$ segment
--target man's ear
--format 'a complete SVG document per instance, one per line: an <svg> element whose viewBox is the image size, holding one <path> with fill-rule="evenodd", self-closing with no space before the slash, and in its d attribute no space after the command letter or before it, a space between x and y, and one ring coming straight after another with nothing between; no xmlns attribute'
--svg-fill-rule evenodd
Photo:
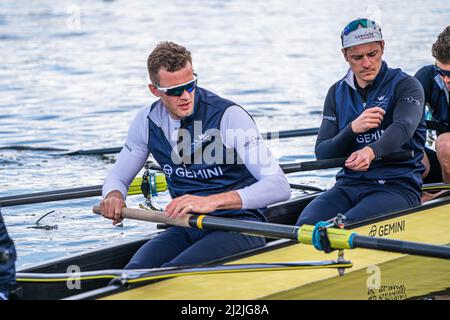
<svg viewBox="0 0 450 320"><path fill-rule="evenodd" d="M160 97L161 95L161 94L156 87L156 86L150 83L149 85L148 83L148 87L151 93L157 97Z"/></svg>
<svg viewBox="0 0 450 320"><path fill-rule="evenodd" d="M346 49L344 48L342 48L341 51L346 61L348 62L348 59L346 53Z"/></svg>
<svg viewBox="0 0 450 320"><path fill-rule="evenodd" d="M383 39L380 43L381 49L381 53L384 54L385 42Z"/></svg>

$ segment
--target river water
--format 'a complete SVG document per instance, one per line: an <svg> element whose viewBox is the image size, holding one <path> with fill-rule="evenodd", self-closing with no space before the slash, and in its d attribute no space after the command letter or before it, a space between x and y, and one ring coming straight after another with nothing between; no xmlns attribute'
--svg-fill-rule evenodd
<svg viewBox="0 0 450 320"><path fill-rule="evenodd" d="M146 86L148 82L146 60L149 53L159 41L170 40L184 45L191 50L200 85L242 105L251 113L262 131L284 130L319 126L323 101L329 87L346 73L347 66L340 52L340 31L350 19L364 16L373 18L381 24L386 42L385 59L391 67L399 67L412 75L424 64L434 63L429 50L437 36L450 22L450 3L446 1L426 0L400 1L308 1L302 0L270 1L142 1L20 1L2 0L0 5L0 149L0 196L101 184L116 155L101 157L86 156L68 157L57 156L51 148L68 150L117 147L123 144L130 123L137 109L154 101ZM126 220L123 227L113 227L110 222L90 213L90 209L100 198L85 199L3 208L2 212L18 251L17 267L21 268L51 259L136 238L155 231L155 225ZM315 136L270 142L270 147L281 163L314 159L313 151ZM335 170L289 175L290 182L329 187L334 183ZM47 230L29 228L41 217L53 210L41 223L58 228ZM142 199L139 195L128 198L128 206L137 205ZM170 198L164 192L157 200L163 206ZM26 150L4 149L10 146L26 146Z"/></svg>

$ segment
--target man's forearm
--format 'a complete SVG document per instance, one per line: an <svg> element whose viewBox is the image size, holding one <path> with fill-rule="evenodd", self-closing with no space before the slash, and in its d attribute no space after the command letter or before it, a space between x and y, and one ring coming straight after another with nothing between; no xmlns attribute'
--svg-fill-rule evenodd
<svg viewBox="0 0 450 320"><path fill-rule="evenodd" d="M241 209L242 207L242 201L237 191L231 191L227 192L213 195L207 196L208 201L210 201L213 203L217 210L234 209Z"/></svg>
<svg viewBox="0 0 450 320"><path fill-rule="evenodd" d="M423 90L417 80L410 78L402 82L397 89L398 93L396 91L397 101L398 101L393 113L393 122L387 128L379 139L369 146L374 150L377 159L385 155L395 152L413 136L423 117L423 109L424 101Z"/></svg>
<svg viewBox="0 0 450 320"><path fill-rule="evenodd" d="M132 154L125 148L123 148L118 157L117 160L112 169L108 174L104 182L102 189L102 194L104 198L113 191L119 191L124 199L126 199L129 186L133 179L143 166L146 160L145 156L138 157Z"/></svg>
<svg viewBox="0 0 450 320"><path fill-rule="evenodd" d="M338 116L336 112L335 93L335 86L332 86L329 90L326 97L324 105L322 122L318 134L315 147L315 154L317 159L325 159L344 156L347 156L354 141L355 135L351 128L351 123L346 126L343 130L339 130Z"/></svg>
<svg viewBox="0 0 450 320"><path fill-rule="evenodd" d="M339 132L333 137L329 137L329 133L328 133L326 128L324 128L322 133L321 133L323 125L321 126L316 143L315 150L316 157L318 160L339 157L348 156L351 147L354 142L355 136L351 128L351 123L349 123L343 130ZM330 124L325 127L331 127L331 124Z"/></svg>

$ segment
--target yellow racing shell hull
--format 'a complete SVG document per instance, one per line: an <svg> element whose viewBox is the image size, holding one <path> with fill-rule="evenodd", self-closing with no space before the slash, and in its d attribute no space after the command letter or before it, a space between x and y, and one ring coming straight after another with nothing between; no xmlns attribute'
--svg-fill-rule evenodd
<svg viewBox="0 0 450 320"><path fill-rule="evenodd" d="M352 261L353 267L345 270L345 274L341 277L336 269L319 268L315 269L213 274L194 274L146 284L103 297L102 299L160 299L164 300L205 299L237 300L242 299L370 299L402 299L415 298L436 292L447 290L450 286L450 262L444 259L429 258L365 249L345 250L345 259ZM385 218L364 223L352 229L357 233L362 235L396 239L440 245L450 245L450 202L443 205L431 206L426 209L417 208ZM233 261L229 264L287 262L328 260L337 258L337 251L327 254L317 250L312 246L293 243L279 248L274 245L274 249Z"/></svg>

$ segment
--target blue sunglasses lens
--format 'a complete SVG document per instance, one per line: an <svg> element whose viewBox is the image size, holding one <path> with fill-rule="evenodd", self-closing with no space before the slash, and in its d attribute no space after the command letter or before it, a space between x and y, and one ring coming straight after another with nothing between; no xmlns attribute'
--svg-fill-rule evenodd
<svg viewBox="0 0 450 320"><path fill-rule="evenodd" d="M366 19L359 19L354 21L353 21L350 23L344 28L343 35L347 35L352 32L356 30L361 27L366 28L368 27L368 20Z"/></svg>
<svg viewBox="0 0 450 320"><path fill-rule="evenodd" d="M436 64L434 67L437 73L443 77L450 77L450 71L444 70L439 67Z"/></svg>
<svg viewBox="0 0 450 320"><path fill-rule="evenodd" d="M197 84L197 80L193 80L193 81L184 85L178 87L172 88L167 90L166 95L171 96L181 96L185 90L190 93L191 92L195 89Z"/></svg>
<svg viewBox="0 0 450 320"><path fill-rule="evenodd" d="M359 19L351 22L346 26L342 32L341 36L347 36L352 32L358 30L358 28L377 28L377 26L375 22L371 20L367 19Z"/></svg>

